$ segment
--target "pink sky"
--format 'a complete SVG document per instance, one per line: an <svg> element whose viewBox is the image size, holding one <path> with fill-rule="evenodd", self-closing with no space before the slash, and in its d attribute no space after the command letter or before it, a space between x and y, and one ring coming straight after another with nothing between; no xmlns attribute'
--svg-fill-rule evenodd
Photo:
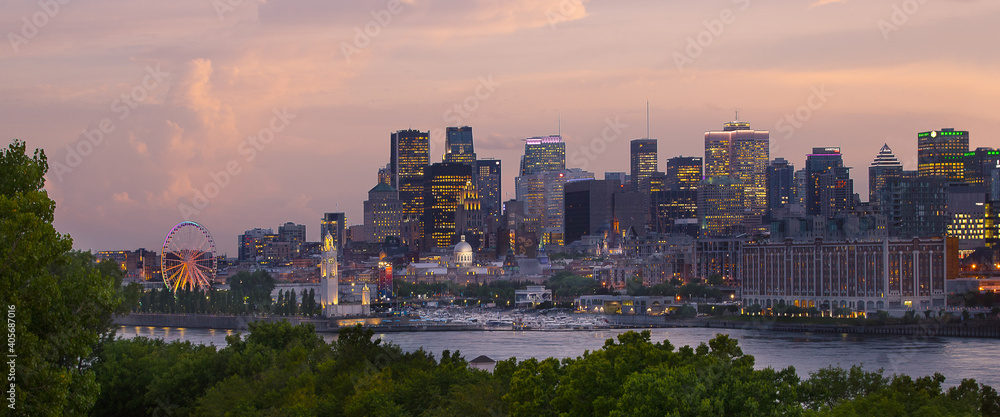
<svg viewBox="0 0 1000 417"><path fill-rule="evenodd" d="M389 132L410 127L437 133L452 124L472 125L479 156L504 160L504 194L513 198L513 181L525 137L556 133L559 116L571 166L597 173L628 170L627 141L646 136L645 101L650 100L650 136L659 139L660 164L677 155L703 155L703 133L733 118L734 109L757 129L771 130L771 157L784 157L800 168L812 146L841 146L858 192L867 200L867 167L883 143L888 143L907 169L915 169L916 132L949 127L971 131L971 147L1000 146L994 137L1000 88L996 42L1000 37L1000 2L982 0L710 1L446 0L364 1L290 0L68 1L65 6L54 1L0 1L0 27L8 42L0 47L3 88L0 116L5 135L45 149L50 161L47 189L57 203L56 228L73 236L77 249L158 249L168 229L188 216L211 230L220 251L235 255L236 235L251 227L276 227L287 221L306 224L309 240L317 240L321 213L343 210L355 225L362 222L362 203L388 158ZM611 142L594 141L615 117L627 127ZM192 207L197 190L215 195L201 211L182 213L181 203ZM440 161L442 141L432 141L432 162ZM805 118L795 127L782 119L797 113ZM212 184L225 181L227 165L235 173L222 188ZM76 159L67 146L87 154ZM355 36L366 28L376 36ZM823 89L823 99L809 97Z"/></svg>

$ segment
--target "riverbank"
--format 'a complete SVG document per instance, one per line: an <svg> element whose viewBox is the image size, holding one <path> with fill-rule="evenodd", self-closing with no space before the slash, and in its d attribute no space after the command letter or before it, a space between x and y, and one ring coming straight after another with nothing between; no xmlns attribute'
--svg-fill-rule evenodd
<svg viewBox="0 0 1000 417"><path fill-rule="evenodd" d="M922 337L952 337L1000 339L1000 320L970 320L959 323L942 323L931 321L918 324L868 325L807 323L789 323L767 318L748 320L732 320L712 318L674 319L664 316L594 315L607 320L606 325L557 328L524 328L518 330L533 331L580 331L610 329L668 328L675 327L716 328L789 332L915 336ZM338 319L319 318L161 314L137 313L115 318L115 323L122 326L189 328L247 331L249 322L259 321L270 322L287 321L294 325L310 323L321 333L336 333L340 328L360 324L371 327L379 332L495 331L508 331L508 327L479 324L457 323L438 324L395 318Z"/></svg>

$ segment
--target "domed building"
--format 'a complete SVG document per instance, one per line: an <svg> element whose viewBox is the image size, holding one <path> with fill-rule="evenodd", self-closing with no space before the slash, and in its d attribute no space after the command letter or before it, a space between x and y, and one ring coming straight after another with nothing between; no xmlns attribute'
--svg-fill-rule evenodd
<svg viewBox="0 0 1000 417"><path fill-rule="evenodd" d="M472 246L465 241L465 235L461 235L461 241L455 245L453 258L454 266L458 268L464 268L473 266L474 260L474 252Z"/></svg>

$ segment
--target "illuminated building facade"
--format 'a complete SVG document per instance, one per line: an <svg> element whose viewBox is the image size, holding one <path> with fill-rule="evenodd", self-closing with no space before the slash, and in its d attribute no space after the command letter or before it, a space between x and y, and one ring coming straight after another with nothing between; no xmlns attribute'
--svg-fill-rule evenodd
<svg viewBox="0 0 1000 417"><path fill-rule="evenodd" d="M424 177L426 169L430 162L429 132L411 130L401 130L391 134L391 145L390 166L392 178L390 185L399 192L399 199L402 204L402 222L409 223L406 228L417 232L413 234L407 233L403 235L412 248L416 242L422 239L423 226L421 221L424 210Z"/></svg>
<svg viewBox="0 0 1000 417"><path fill-rule="evenodd" d="M540 172L562 170L566 168L566 159L565 144L560 135L553 135L549 136L526 138L524 153L521 160L520 175L528 175Z"/></svg>
<svg viewBox="0 0 1000 417"><path fill-rule="evenodd" d="M965 166L964 162L965 154L969 152L969 131L956 131L950 128L946 128L939 131L931 131L918 133L918 173L919 177L940 176L944 177L951 182L960 182L964 181Z"/></svg>
<svg viewBox="0 0 1000 417"><path fill-rule="evenodd" d="M953 183L948 186L947 199L947 211L948 217L947 236L958 238L959 250L973 250L977 248L986 246L987 240L991 240L997 237L993 218L990 214L991 203L988 199L988 193L986 187L963 183Z"/></svg>
<svg viewBox="0 0 1000 417"><path fill-rule="evenodd" d="M279 236L273 232L273 229L256 228L246 231L238 237L238 259L241 261L265 261L265 250L268 244L279 240Z"/></svg>
<svg viewBox="0 0 1000 417"><path fill-rule="evenodd" d="M333 213L324 213L324 216L321 220L321 225L320 232L321 236L328 233L334 236L335 242L334 242L339 252L343 252L343 246L346 240L347 220L346 214L341 212L337 212Z"/></svg>
<svg viewBox="0 0 1000 417"><path fill-rule="evenodd" d="M377 285L377 296L379 300L384 302L392 300L394 297L393 282L393 266L390 258L386 258L383 253L380 257L378 265L379 271Z"/></svg>
<svg viewBox="0 0 1000 417"><path fill-rule="evenodd" d="M657 139L633 139L630 144L630 172L632 184L631 183L632 190L648 193L650 190L650 178L658 169Z"/></svg>
<svg viewBox="0 0 1000 417"><path fill-rule="evenodd" d="M118 250L120 251L100 251L95 254L96 261L111 261L117 264L125 274L124 281L129 282L139 282L152 280L156 279L155 275L158 275L160 270L160 255L154 251L149 251L142 248L132 251Z"/></svg>
<svg viewBox="0 0 1000 417"><path fill-rule="evenodd" d="M398 197L398 192L388 184L380 183L368 191L368 200L364 202L364 235L362 239L353 239L379 243L384 242L387 237L402 237L401 225L402 221L402 203Z"/></svg>
<svg viewBox="0 0 1000 417"><path fill-rule="evenodd" d="M807 176L806 214L822 216L830 218L853 207L854 198L853 181L849 176L849 168L843 166L843 159L839 147L818 147L813 149L812 154L807 155L805 165Z"/></svg>
<svg viewBox="0 0 1000 417"><path fill-rule="evenodd" d="M443 162L458 163L463 163L472 166L476 166L476 155L474 148L472 129L469 125L460 127L446 127L446 152L443 158Z"/></svg>
<svg viewBox="0 0 1000 417"><path fill-rule="evenodd" d="M768 166L766 179L767 187L767 210L769 214L774 210L779 209L789 204L795 203L794 166L783 158L776 158Z"/></svg>
<svg viewBox="0 0 1000 417"><path fill-rule="evenodd" d="M481 203L481 199L477 191L477 187L470 181L466 185L459 197L455 218L456 227L455 234L460 235L463 242L469 236L470 244L479 247L482 242L482 237L484 233L484 229L483 212Z"/></svg>
<svg viewBox="0 0 1000 417"><path fill-rule="evenodd" d="M698 199L697 205L701 236L712 237L732 236L747 233L749 228L745 221L747 213L744 196L745 190L744 184L734 178L726 176L715 176L703 180L697 191Z"/></svg>
<svg viewBox="0 0 1000 417"><path fill-rule="evenodd" d="M964 181L969 184L987 186L985 187L990 188L992 184L992 173L1000 167L1000 150L986 147L980 147L973 151L969 152L964 155Z"/></svg>
<svg viewBox="0 0 1000 417"><path fill-rule="evenodd" d="M339 303L339 285L338 258L338 250L334 235L329 232L330 231L325 229L321 231L322 237L322 247L320 269L320 302L324 316L328 317L337 314L337 307Z"/></svg>
<svg viewBox="0 0 1000 417"><path fill-rule="evenodd" d="M674 191L697 190L699 184L703 178L702 172L703 168L703 157L689 157L679 156L668 159L665 174L665 180L664 189Z"/></svg>
<svg viewBox="0 0 1000 417"><path fill-rule="evenodd" d="M658 233L697 233L698 207L697 203L698 191L694 190L676 190L654 191L650 194L651 229ZM690 230L692 225L694 230Z"/></svg>
<svg viewBox="0 0 1000 417"><path fill-rule="evenodd" d="M945 307L946 294L945 289L947 253L945 238L926 239L837 242L796 242L788 241L770 244L743 244L741 250L740 281L744 306L759 305L764 309L785 305L807 308L814 307L827 314L838 308L860 313L872 313L881 310L900 316L907 310L923 311Z"/></svg>
<svg viewBox="0 0 1000 417"><path fill-rule="evenodd" d="M494 159L483 159L477 160L476 167L476 186L482 206L483 215L495 219L499 219L501 214L502 178L502 165L500 160Z"/></svg>
<svg viewBox="0 0 1000 417"><path fill-rule="evenodd" d="M424 198L426 205L424 212L424 250L439 247L446 247L452 245L452 241L456 234L456 214L460 200L467 187L474 179L472 166L464 163L450 162L434 163L427 168Z"/></svg>
<svg viewBox="0 0 1000 417"><path fill-rule="evenodd" d="M904 171L901 178L889 180L891 199L886 210L890 235L902 238L923 237L941 237L945 236L949 219L947 210L948 182L947 178L939 176L918 177L914 171Z"/></svg>
<svg viewBox="0 0 1000 417"><path fill-rule="evenodd" d="M725 124L722 131L710 131L705 133L705 178L728 176L746 188L742 194L745 211L744 221L750 230L764 230L763 219L767 205L766 173L769 162L769 132L753 130L748 122L733 121Z"/></svg>
<svg viewBox="0 0 1000 417"><path fill-rule="evenodd" d="M903 166L897 159L888 145L884 144L869 167L869 203L873 205L880 206L889 199L890 191L890 184L891 180L901 177L903 172Z"/></svg>
<svg viewBox="0 0 1000 417"><path fill-rule="evenodd" d="M391 163L385 167L378 169L378 182L388 185L392 185L393 181Z"/></svg>
<svg viewBox="0 0 1000 417"><path fill-rule="evenodd" d="M564 187L566 183L581 180L594 179L594 174L577 168L554 171L546 171L520 176L515 179L516 185L516 200L524 202L526 214L529 226L528 232L536 232L540 236L542 244L552 244L561 245L565 243L564 230L565 209L564 202ZM536 229L531 228L532 223L538 224Z"/></svg>
<svg viewBox="0 0 1000 417"><path fill-rule="evenodd" d="M298 256L301 252L301 248L306 240L306 226L301 224L296 224L292 222L287 222L278 228L279 241L289 243L290 249L293 256Z"/></svg>

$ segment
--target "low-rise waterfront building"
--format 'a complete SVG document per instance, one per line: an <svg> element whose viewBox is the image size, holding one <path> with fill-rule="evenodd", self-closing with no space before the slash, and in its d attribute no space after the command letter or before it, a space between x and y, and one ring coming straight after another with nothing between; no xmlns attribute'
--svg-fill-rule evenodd
<svg viewBox="0 0 1000 417"><path fill-rule="evenodd" d="M742 245L740 251L741 269L741 297L744 306L758 305L764 310L781 305L791 305L828 311L839 308L862 314L873 313L880 310L899 316L907 310L921 311L944 308L946 304L946 284L949 252L944 238L915 238L908 240L852 241L825 242L820 238L812 242L750 243Z"/></svg>

